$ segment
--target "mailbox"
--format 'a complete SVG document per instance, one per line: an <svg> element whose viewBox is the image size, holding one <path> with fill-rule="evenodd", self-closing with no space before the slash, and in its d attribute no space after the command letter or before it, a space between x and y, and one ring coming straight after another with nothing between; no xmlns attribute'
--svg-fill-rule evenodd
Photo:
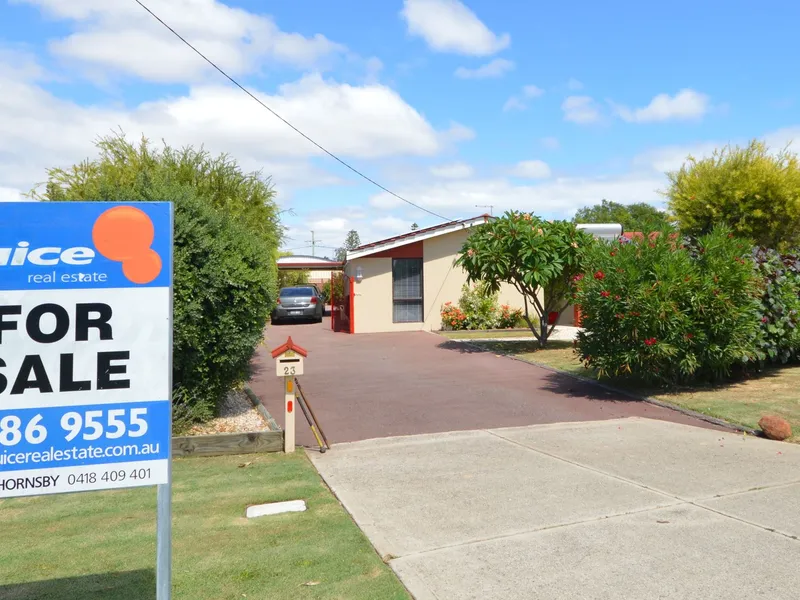
<svg viewBox="0 0 800 600"><path fill-rule="evenodd" d="M276 358L276 375L290 377L303 374L303 364L304 358L296 352L292 350L288 350Z"/></svg>
<svg viewBox="0 0 800 600"><path fill-rule="evenodd" d="M276 375L280 377L292 377L303 374L304 370L304 359L307 355L307 351L293 342L290 336L286 343L275 349L270 353L276 362Z"/></svg>
<svg viewBox="0 0 800 600"><path fill-rule="evenodd" d="M304 373L304 360L307 356L307 351L293 342L290 336L285 343L271 351L271 355L276 362L276 375L284 378L284 387L285 397L284 401L285 409L284 415L285 419L284 428L284 452L290 453L295 451L295 429L294 408L295 400L294 377Z"/></svg>

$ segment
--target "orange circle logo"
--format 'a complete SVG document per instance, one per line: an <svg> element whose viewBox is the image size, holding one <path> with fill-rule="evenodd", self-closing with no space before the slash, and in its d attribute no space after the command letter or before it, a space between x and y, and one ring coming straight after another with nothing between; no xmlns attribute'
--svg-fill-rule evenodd
<svg viewBox="0 0 800 600"><path fill-rule="evenodd" d="M92 236L93 242L98 252L107 259L122 263L123 274L132 282L138 284L147 284L156 279L161 272L162 262L157 252L151 248L155 235L154 226L149 216L140 209L129 206L117 206L102 213L93 225Z"/></svg>

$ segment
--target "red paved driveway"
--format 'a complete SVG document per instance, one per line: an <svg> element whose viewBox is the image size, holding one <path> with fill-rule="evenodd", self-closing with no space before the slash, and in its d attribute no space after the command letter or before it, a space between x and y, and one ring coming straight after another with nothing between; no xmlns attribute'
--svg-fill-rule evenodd
<svg viewBox="0 0 800 600"><path fill-rule="evenodd" d="M593 385L531 365L485 352L475 352L469 347L427 332L413 332L351 335L332 332L328 318L321 324L273 326L267 330L267 340L256 356L251 386L277 421L283 427L283 397L282 378L277 377L269 350L283 343L289 335L308 352L301 383L331 443L401 435L638 416L703 426L707 424L676 412L618 396ZM314 445L313 438L301 413L296 414L298 444Z"/></svg>

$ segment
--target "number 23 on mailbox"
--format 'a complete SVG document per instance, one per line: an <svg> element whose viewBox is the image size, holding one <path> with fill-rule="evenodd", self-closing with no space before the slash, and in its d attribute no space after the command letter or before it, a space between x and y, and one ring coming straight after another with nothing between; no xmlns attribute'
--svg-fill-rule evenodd
<svg viewBox="0 0 800 600"><path fill-rule="evenodd" d="M295 344L294 344L290 336L286 343L272 351L272 355L276 361L276 376L291 377L303 374L304 359L306 356L306 351Z"/></svg>

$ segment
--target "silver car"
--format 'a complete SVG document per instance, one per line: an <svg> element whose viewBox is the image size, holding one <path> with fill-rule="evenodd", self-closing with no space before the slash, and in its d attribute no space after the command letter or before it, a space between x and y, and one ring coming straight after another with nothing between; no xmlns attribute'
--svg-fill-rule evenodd
<svg viewBox="0 0 800 600"><path fill-rule="evenodd" d="M281 288L276 308L272 311L272 323L286 320L313 320L318 323L323 319L325 307L322 299L316 286L309 285Z"/></svg>

